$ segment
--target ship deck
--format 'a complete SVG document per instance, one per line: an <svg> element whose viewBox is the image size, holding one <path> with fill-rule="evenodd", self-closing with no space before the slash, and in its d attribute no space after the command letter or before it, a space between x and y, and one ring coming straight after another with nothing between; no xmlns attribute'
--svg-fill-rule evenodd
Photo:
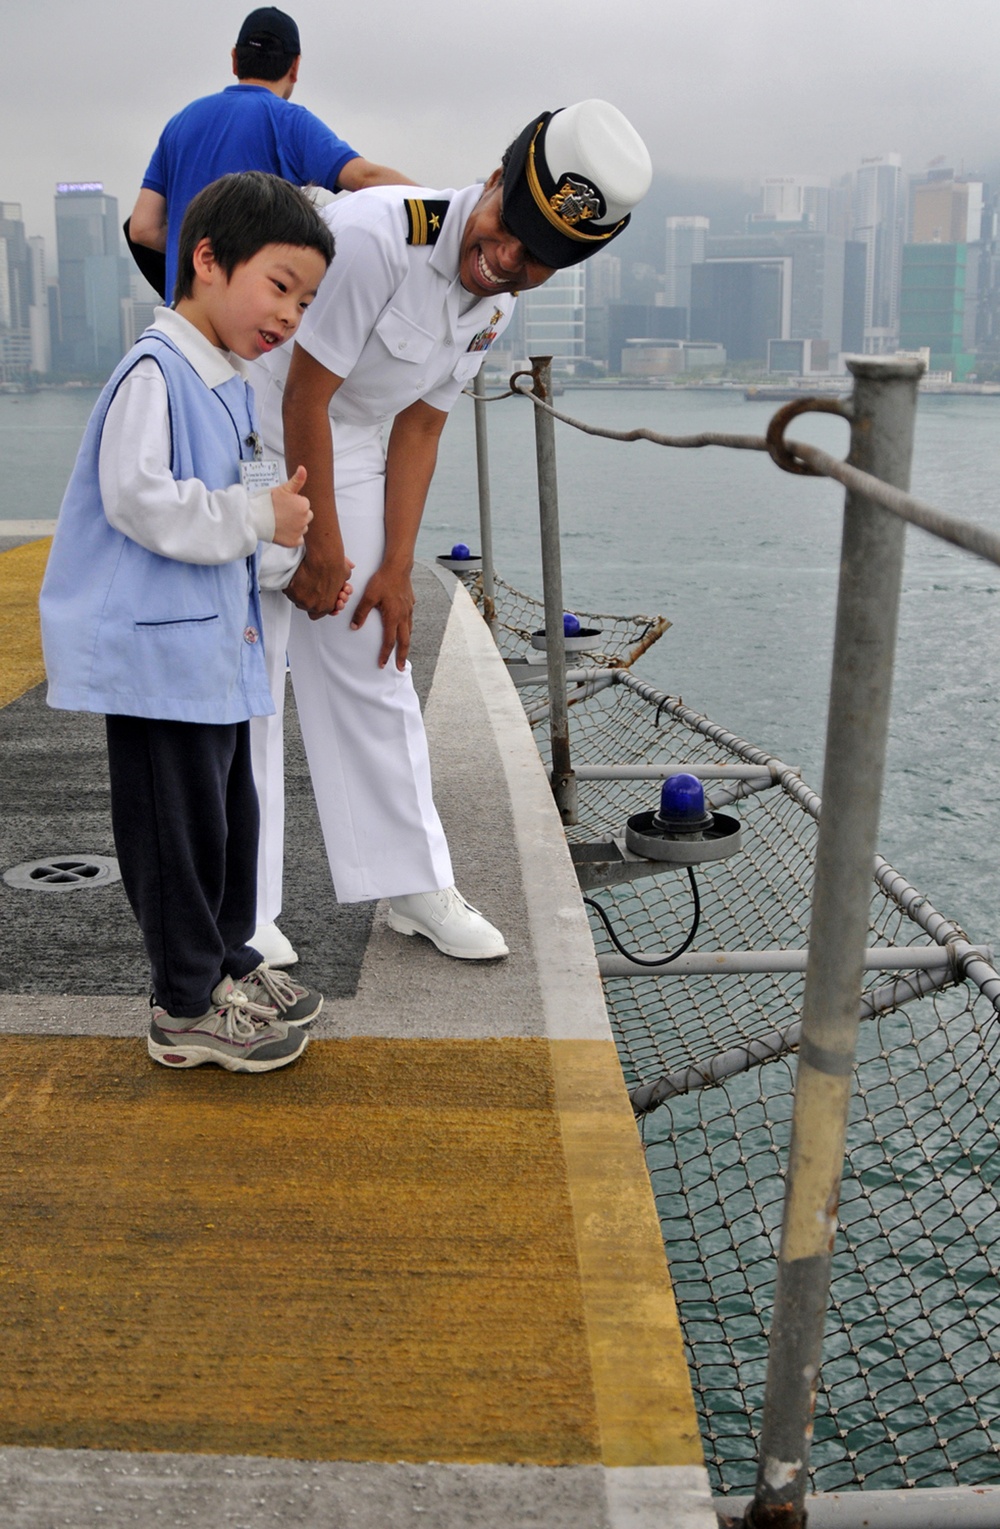
<svg viewBox="0 0 1000 1529"><path fill-rule="evenodd" d="M298 971L328 999L304 1057L282 1072L246 1078L209 1068L174 1075L148 1062L145 960L120 882L46 893L0 885L0 1158L5 1299L0 1324L0 1495L10 1529L100 1522L107 1525L411 1524L604 1529L715 1526L656 1210L604 1005L591 936L556 810L520 702L482 621L452 575L420 567L414 672L427 720L438 801L462 890L503 929L512 953L502 964L459 963L388 930L382 906L337 907L291 708L285 927L301 955ZM0 542L0 768L2 871L23 863L72 855L113 856L101 719L47 709L35 610L47 546L42 524L22 523Z"/></svg>

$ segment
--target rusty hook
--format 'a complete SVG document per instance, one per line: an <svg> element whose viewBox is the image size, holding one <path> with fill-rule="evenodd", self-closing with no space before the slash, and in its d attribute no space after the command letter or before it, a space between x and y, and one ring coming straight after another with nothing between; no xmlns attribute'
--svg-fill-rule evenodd
<svg viewBox="0 0 1000 1529"><path fill-rule="evenodd" d="M811 412L823 412L837 415L848 420L852 417L849 405L838 399L830 397L811 396L789 402L777 411L771 420L766 435L767 448L773 461L786 472L803 475L818 475L815 470L794 456L788 449L784 440L784 433L791 421L800 414Z"/></svg>

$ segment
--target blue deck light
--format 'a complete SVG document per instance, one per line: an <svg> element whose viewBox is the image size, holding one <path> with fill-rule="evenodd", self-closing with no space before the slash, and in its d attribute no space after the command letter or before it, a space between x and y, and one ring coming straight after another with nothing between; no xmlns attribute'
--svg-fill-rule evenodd
<svg viewBox="0 0 1000 1529"><path fill-rule="evenodd" d="M455 560L468 560L471 556L470 548L465 543L458 543L453 546L451 550L450 557Z"/></svg>
<svg viewBox="0 0 1000 1529"><path fill-rule="evenodd" d="M571 612L564 612L563 617L563 629L565 637L574 637L579 635L581 630L581 624L577 616Z"/></svg>
<svg viewBox="0 0 1000 1529"><path fill-rule="evenodd" d="M657 826L669 834L700 834L712 824L712 815L706 809L704 788L699 778L689 773L679 773L666 778L661 789L660 808L654 820Z"/></svg>

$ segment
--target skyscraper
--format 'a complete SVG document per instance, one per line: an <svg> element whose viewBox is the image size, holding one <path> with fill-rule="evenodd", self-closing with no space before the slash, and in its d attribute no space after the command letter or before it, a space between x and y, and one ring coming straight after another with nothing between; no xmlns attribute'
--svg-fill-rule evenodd
<svg viewBox="0 0 1000 1529"><path fill-rule="evenodd" d="M23 222L21 204L0 203L0 381L19 382L26 379L31 368L30 318L31 288L30 252Z"/></svg>
<svg viewBox="0 0 1000 1529"><path fill-rule="evenodd" d="M102 182L62 183L57 186L55 205L61 316L59 339L54 360L57 372L99 378L108 375L123 354L121 300L128 295L127 264L121 254L117 199L105 194Z"/></svg>
<svg viewBox="0 0 1000 1529"><path fill-rule="evenodd" d="M517 305L522 309L525 354L530 355L550 354L557 363L571 363L585 356L586 277L584 264L557 270L543 286L524 292Z"/></svg>
<svg viewBox="0 0 1000 1529"><path fill-rule="evenodd" d="M870 354L892 353L897 349L899 338L900 279L905 222L905 188L900 155L892 153L864 159L855 175L852 238L865 246L864 352Z"/></svg>
<svg viewBox="0 0 1000 1529"><path fill-rule="evenodd" d="M669 216L666 220L666 253L664 306L691 309L691 268L704 262L706 243L710 226L708 217L696 216Z"/></svg>

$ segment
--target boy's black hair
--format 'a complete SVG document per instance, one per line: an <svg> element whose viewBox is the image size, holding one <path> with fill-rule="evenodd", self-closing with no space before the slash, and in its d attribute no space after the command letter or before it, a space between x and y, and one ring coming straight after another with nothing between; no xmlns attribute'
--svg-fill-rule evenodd
<svg viewBox="0 0 1000 1529"><path fill-rule="evenodd" d="M284 78L299 55L285 51L275 44L273 39L263 36L244 44L237 44L235 50L235 72L238 80L257 79L273 82Z"/></svg>
<svg viewBox="0 0 1000 1529"><path fill-rule="evenodd" d="M249 261L266 245L279 244L315 249L329 265L334 253L334 238L305 193L278 176L258 171L227 174L201 190L188 206L181 228L174 302L192 296L194 288L193 253L200 240L209 239L216 260L228 278L236 267Z"/></svg>

